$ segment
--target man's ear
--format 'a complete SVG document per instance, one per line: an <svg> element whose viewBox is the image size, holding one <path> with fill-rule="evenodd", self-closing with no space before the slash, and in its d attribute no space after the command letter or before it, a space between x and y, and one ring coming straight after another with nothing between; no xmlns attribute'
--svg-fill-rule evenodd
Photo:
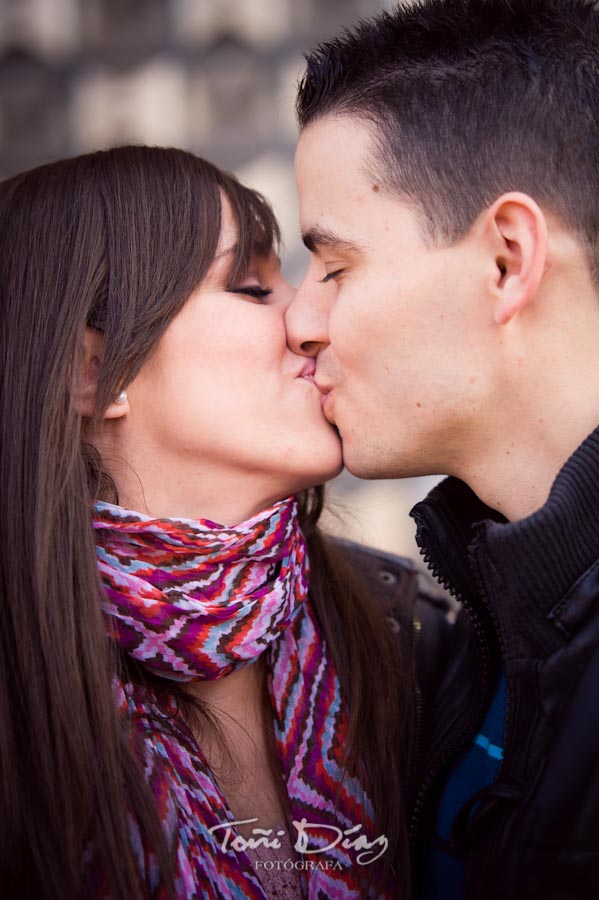
<svg viewBox="0 0 599 900"><path fill-rule="evenodd" d="M84 335L83 357L78 379L73 398L75 408L81 416L91 418L95 414L95 410L97 385L103 357L103 337L100 331L87 326ZM104 419L120 418L129 413L129 403L124 390L119 396L107 409L104 414Z"/></svg>
<svg viewBox="0 0 599 900"><path fill-rule="evenodd" d="M547 223L542 210L532 198L524 193L512 192L500 196L484 215L484 228L491 234L496 266L494 320L499 325L506 324L534 298L539 287L545 268L547 252Z"/></svg>

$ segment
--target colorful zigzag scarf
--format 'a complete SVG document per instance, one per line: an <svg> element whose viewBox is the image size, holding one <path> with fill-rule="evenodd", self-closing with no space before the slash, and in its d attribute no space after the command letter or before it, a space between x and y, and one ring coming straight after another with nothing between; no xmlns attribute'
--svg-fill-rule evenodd
<svg viewBox="0 0 599 900"><path fill-rule="evenodd" d="M131 656L160 676L179 681L220 678L267 653L268 685L272 703L275 740L298 838L296 845L299 857L315 861L301 872L308 899L357 900L378 863L364 864L364 860L382 859L386 838L375 834L372 806L364 788L365 778L350 777L343 769L343 752L347 742L348 718L339 681L308 597L308 564L305 541L298 524L296 499L289 498L235 527L224 527L207 520L155 519L103 502L96 503L94 513L99 568L105 589L104 612L109 632ZM264 899L265 895L246 853L223 853L213 823L234 821L199 747L195 770L198 787L192 819L203 824L201 853L196 860L202 883L201 897ZM373 890L371 896L392 897L393 891Z"/></svg>

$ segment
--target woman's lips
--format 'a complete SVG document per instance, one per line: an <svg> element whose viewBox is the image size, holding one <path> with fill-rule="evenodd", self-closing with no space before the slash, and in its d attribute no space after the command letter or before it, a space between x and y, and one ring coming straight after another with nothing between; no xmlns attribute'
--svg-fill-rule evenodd
<svg viewBox="0 0 599 900"><path fill-rule="evenodd" d="M308 380L314 383L314 376L316 369L316 365L314 360L310 359L304 365L297 377Z"/></svg>
<svg viewBox="0 0 599 900"><path fill-rule="evenodd" d="M316 364L314 360L310 358L304 365L297 378L307 381L314 385L322 395L320 399L321 407L326 418L329 418L326 413L326 407L332 387L320 383L315 379L316 369Z"/></svg>

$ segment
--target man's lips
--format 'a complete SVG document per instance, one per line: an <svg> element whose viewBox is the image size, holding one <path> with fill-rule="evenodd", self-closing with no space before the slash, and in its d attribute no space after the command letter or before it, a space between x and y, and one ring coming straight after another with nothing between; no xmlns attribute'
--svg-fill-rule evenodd
<svg viewBox="0 0 599 900"><path fill-rule="evenodd" d="M314 382L321 395L321 406L326 418L332 422L330 410L327 415L327 405L330 407L329 401L331 397L331 393L333 389L332 386L316 380Z"/></svg>
<svg viewBox="0 0 599 900"><path fill-rule="evenodd" d="M332 386L324 383L314 377L316 373L316 363L314 359L309 359L296 377L310 382L318 389L321 394L321 406L327 418L326 411L327 401L332 390Z"/></svg>
<svg viewBox="0 0 599 900"><path fill-rule="evenodd" d="M327 384L323 382L319 379L315 377L314 382L319 391L325 396L329 394L332 389L332 385Z"/></svg>

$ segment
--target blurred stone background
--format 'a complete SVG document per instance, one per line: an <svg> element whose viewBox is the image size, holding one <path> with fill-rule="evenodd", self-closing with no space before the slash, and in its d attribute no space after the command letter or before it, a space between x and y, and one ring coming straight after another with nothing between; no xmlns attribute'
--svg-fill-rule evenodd
<svg viewBox="0 0 599 900"><path fill-rule="evenodd" d="M61 156L131 141L184 147L236 173L246 183L260 190L271 200L282 225L285 244L285 271L291 282L299 283L308 260L298 237L297 208L293 175L293 156L297 133L293 109L295 85L303 67L302 52L359 18L395 5L383 0L0 0L0 178ZM336 532L404 555L417 556L409 510L437 479L361 482L344 472L330 488L328 526Z"/></svg>

